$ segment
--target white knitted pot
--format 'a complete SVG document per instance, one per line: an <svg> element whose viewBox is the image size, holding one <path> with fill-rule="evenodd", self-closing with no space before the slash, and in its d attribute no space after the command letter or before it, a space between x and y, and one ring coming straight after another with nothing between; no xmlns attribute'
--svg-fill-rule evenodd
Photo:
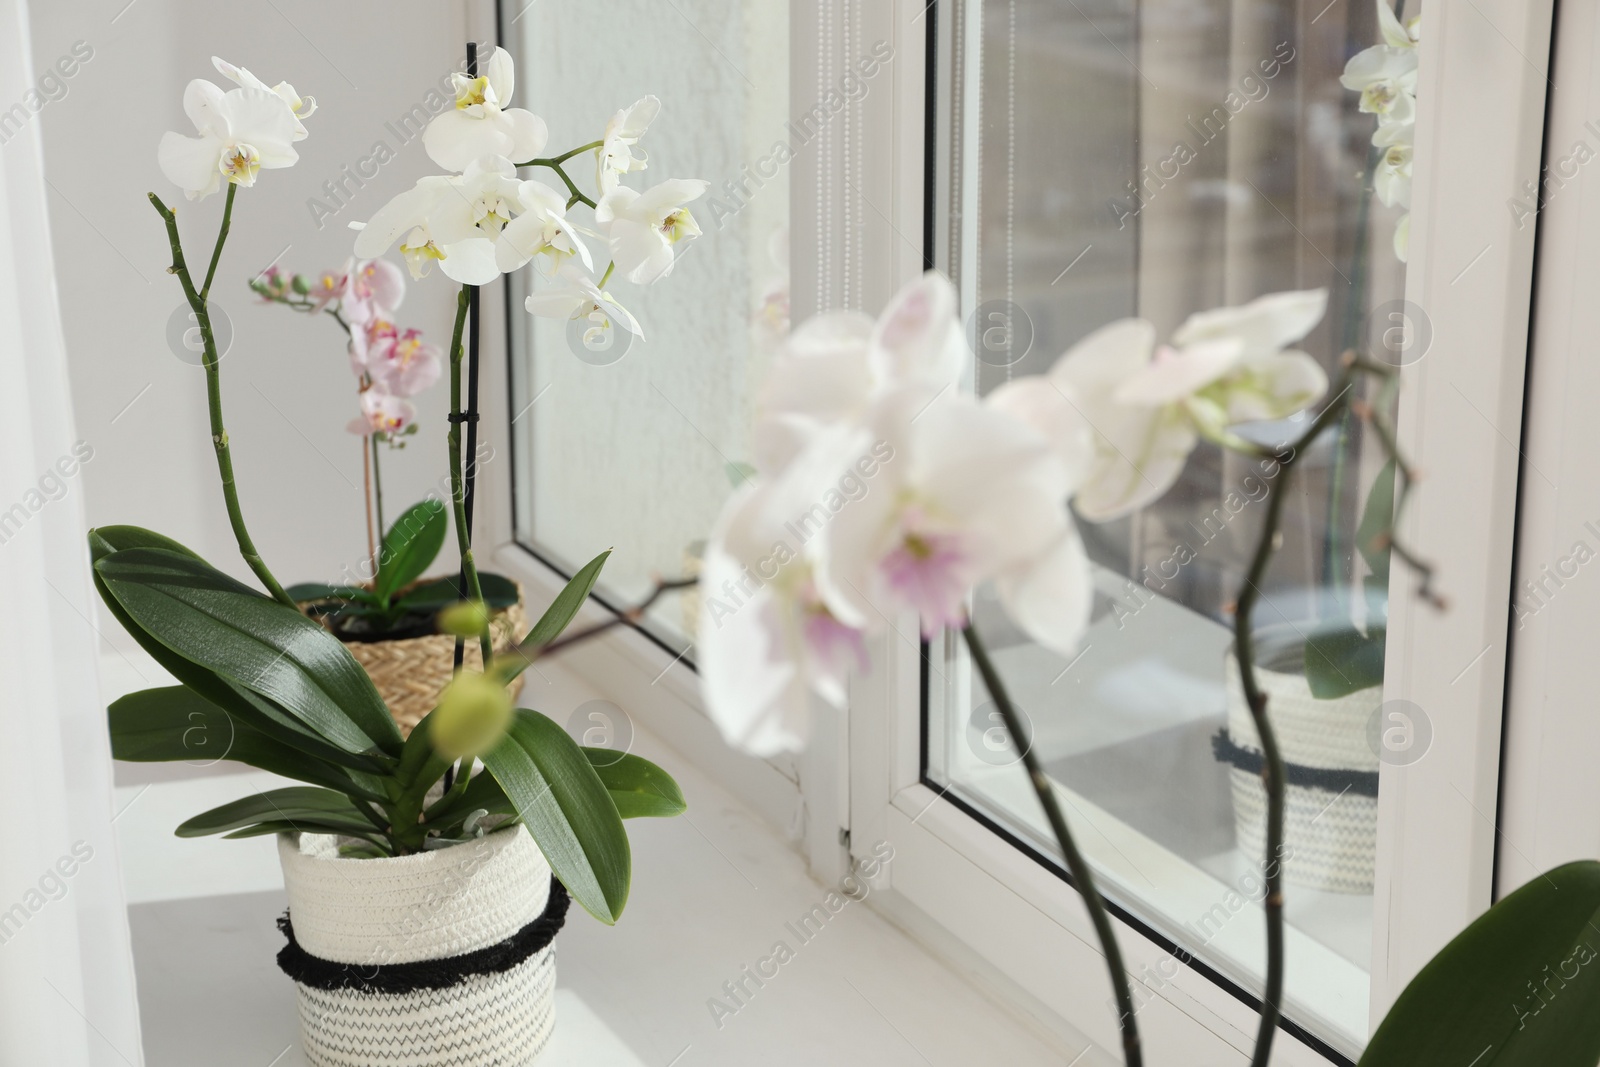
<svg viewBox="0 0 1600 1067"><path fill-rule="evenodd" d="M555 967L553 936L563 921L568 900L526 828L518 826L467 844L401 857L378 859L340 858L335 837L283 834L278 845L289 902L288 916L279 923L290 940L277 961L297 984L304 1054L316 1067L489 1067L519 1067L534 1063L552 1032Z"/></svg>
<svg viewBox="0 0 1600 1067"><path fill-rule="evenodd" d="M1340 791L1295 784L1293 767L1375 774L1380 762L1366 740L1368 723L1381 703L1381 687L1367 688L1337 699L1315 699L1303 675L1258 668L1256 672L1284 762L1291 766L1285 801L1284 841L1288 849L1283 862L1284 879L1291 884L1342 893L1371 894L1374 884L1377 819L1377 798L1351 789ZM1231 767L1230 779L1238 848L1255 862L1265 861L1266 791L1258 772ZM1237 662L1230 651L1225 662L1228 703L1227 732L1233 744L1259 757L1261 745L1239 681Z"/></svg>

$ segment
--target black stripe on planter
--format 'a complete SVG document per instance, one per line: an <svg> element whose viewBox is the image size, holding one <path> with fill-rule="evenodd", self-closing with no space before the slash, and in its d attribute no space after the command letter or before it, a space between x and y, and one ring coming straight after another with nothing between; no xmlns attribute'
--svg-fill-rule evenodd
<svg viewBox="0 0 1600 1067"><path fill-rule="evenodd" d="M548 903L541 916L504 941L461 955L441 959L382 965L358 965L324 960L307 953L296 941L288 912L276 921L289 942L277 955L278 967L296 983L325 991L348 989L364 993L395 995L426 989L448 989L478 975L509 971L549 945L564 923L570 900L565 888L552 877Z"/></svg>
<svg viewBox="0 0 1600 1067"><path fill-rule="evenodd" d="M1378 772L1315 767L1294 763L1285 763L1287 785L1315 789L1340 794L1348 793L1376 798L1379 791L1379 777ZM1239 746L1231 738L1227 729L1223 727L1212 739L1215 760L1258 776L1264 765L1264 758L1261 752Z"/></svg>

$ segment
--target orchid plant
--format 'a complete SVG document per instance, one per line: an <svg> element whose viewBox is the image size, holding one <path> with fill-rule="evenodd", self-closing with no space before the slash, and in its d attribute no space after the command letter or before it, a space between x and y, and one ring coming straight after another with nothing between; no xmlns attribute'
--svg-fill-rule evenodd
<svg viewBox="0 0 1600 1067"><path fill-rule="evenodd" d="M197 816L179 827L180 836L222 833L232 837L303 831L338 835L348 856L384 857L455 845L514 824L525 824L571 896L603 922L615 922L626 902L631 874L625 818L675 815L685 809L681 792L664 770L634 755L584 750L546 715L513 707L507 686L536 659L622 624L632 613L564 635L598 578L609 552L603 552L577 573L523 638L504 656L489 647L489 589L474 565L464 505L460 427L463 338L471 289L536 259L582 296L558 309L598 330L638 327L605 289L612 270L596 282L584 237L600 237L629 279L648 284L671 272L676 245L700 232L685 206L705 183L675 181L639 194L619 180L646 166L636 147L659 106L653 96L617 114L598 140L556 158L537 158L547 139L542 119L509 105L515 83L512 60L497 48L484 74L456 74L457 106L433 120L423 138L430 157L451 173L425 179L384 207L357 237L354 261L313 281L269 271L252 287L266 299L306 313L327 313L345 327L364 415L351 427L371 445L397 445L415 429L408 399L440 377L439 356L416 332L391 325L405 288L399 271L379 258L397 239L414 279L434 266L462 285L450 349L452 417L447 438L456 529L467 598L446 581L404 592L445 540L443 507L434 506L411 530L404 515L385 539L373 590L328 590L317 598L385 617L413 610L437 614L440 628L482 644L484 670L460 669L433 709L404 739L372 682L336 636L304 613L268 567L249 534L232 465L209 300L240 188L254 188L261 171L293 165L315 102L218 59L214 66L239 87L226 91L197 78L183 96L198 137L167 133L157 153L162 172L195 201L227 187L222 220L204 279L197 285L184 254L176 213L150 194L166 228L175 275L200 329L213 446L231 527L241 555L269 595L233 580L172 538L133 526L102 527L89 532L96 586L112 615L181 684L130 694L108 709L113 754L128 760L228 759L308 783L254 795ZM581 194L562 165L587 150L596 152L599 200ZM519 166L548 166L566 183L570 197L515 176ZM579 201L594 207L599 230L581 230L564 216ZM687 582L662 582L638 610ZM549 300L528 310L553 314Z"/></svg>
<svg viewBox="0 0 1600 1067"><path fill-rule="evenodd" d="M425 500L405 510L389 528L384 524L381 451L400 449L419 431L411 398L434 386L441 376L442 353L413 326L402 330L393 321L406 292L405 273L386 259L353 260L310 277L270 267L248 283L262 300L303 314L328 316L345 334L349 366L356 383L360 413L346 428L362 440L368 560L364 582L302 583L288 587L288 595L325 621L344 639L406 638L434 632L437 611L458 599L455 577L419 582L443 548L449 524L448 511L438 499ZM485 604L495 611L518 603L517 585L501 576L481 572L479 578Z"/></svg>

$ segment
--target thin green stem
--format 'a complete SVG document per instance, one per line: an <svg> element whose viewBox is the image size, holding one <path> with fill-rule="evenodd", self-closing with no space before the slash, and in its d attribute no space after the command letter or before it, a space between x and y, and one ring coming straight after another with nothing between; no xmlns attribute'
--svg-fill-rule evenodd
<svg viewBox="0 0 1600 1067"><path fill-rule="evenodd" d="M529 166L558 166L580 154L602 148L604 144L603 139L591 142L573 149L554 157L539 157L516 165L520 167Z"/></svg>
<svg viewBox="0 0 1600 1067"><path fill-rule="evenodd" d="M168 272L177 276L201 332L211 434L227 511L241 556L274 598L288 607L298 609L257 552L246 526L236 487L228 435L224 423L221 398L219 362L206 299L194 288L183 253L175 215L154 193L148 197L165 222L173 260ZM211 264L214 270L228 226L226 216ZM228 203L230 208L235 187L230 182Z"/></svg>
<svg viewBox="0 0 1600 1067"><path fill-rule="evenodd" d="M464 284L460 291L451 345L450 363L451 381L451 413L448 435L453 510L462 572L466 576L468 598L477 602L483 602L480 579L475 565L471 544L471 534L466 521L463 467L461 452L461 369L464 356L463 337L472 287ZM484 668L488 668L492 655L492 639L486 630L479 638Z"/></svg>
<svg viewBox="0 0 1600 1067"><path fill-rule="evenodd" d="M615 263L614 260L608 263L608 266L602 278L598 284L598 288L604 288L615 269Z"/></svg>
<svg viewBox="0 0 1600 1067"><path fill-rule="evenodd" d="M568 209L575 203L581 202L594 209L596 202L582 192L565 170L564 165L570 159L585 152L598 149L603 146L603 140L598 140L553 157L540 157L518 164L519 167L543 167L553 170L562 180L570 194L567 204Z"/></svg>
<svg viewBox="0 0 1600 1067"><path fill-rule="evenodd" d="M1106 959L1118 1008L1125 1063L1129 1067L1141 1067L1142 1051L1126 969L1108 912L1095 884L1092 869L1076 846L1053 788L1041 766L1001 678L975 628L969 623L963 630L963 636L990 696L998 708L1058 842L1074 882L1087 908Z"/></svg>
<svg viewBox="0 0 1600 1067"><path fill-rule="evenodd" d="M220 258L222 250L231 227L231 216L238 185L229 181L227 191L223 216L205 279L199 294L202 303L208 300L209 292Z"/></svg>

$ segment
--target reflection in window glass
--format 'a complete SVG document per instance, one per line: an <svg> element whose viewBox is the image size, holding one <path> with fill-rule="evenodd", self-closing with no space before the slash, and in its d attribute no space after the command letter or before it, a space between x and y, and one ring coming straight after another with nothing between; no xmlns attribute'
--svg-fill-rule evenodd
<svg viewBox="0 0 1600 1067"><path fill-rule="evenodd" d="M612 546L599 592L614 604L646 594L655 577L694 573L704 539L745 461L752 388L777 329L787 325L787 173L752 181L747 174L783 134L788 108L788 3L769 0L677 0L669 4L632 0L609 0L604 5L529 4L509 27L519 46L518 101L548 121L552 153L597 140L613 112L650 93L661 99L661 110L633 154L647 156L647 169L623 177L624 184L643 191L671 178L704 178L710 189L689 207L703 235L682 246L671 275L644 287L614 276L606 288L643 324L642 340L614 332L586 343L579 324L529 316L521 310L526 290L511 293L513 396L517 539L567 574ZM688 644L696 609L693 596L666 598L650 619L651 630L676 649ZM594 196L594 159L586 153L568 166L579 188ZM598 277L605 267L604 241L591 237ZM552 172L536 167L523 175L559 187ZM538 277L531 285L543 292L554 280ZM573 215L587 224L593 217L580 206Z"/></svg>
<svg viewBox="0 0 1600 1067"><path fill-rule="evenodd" d="M1390 326L1403 328L1404 228L1410 169L1409 84L1416 51L1392 43L1381 70L1341 81L1351 57L1384 38L1372 4L1307 5L1289 0L964 0L944 4L939 66L951 106L941 118L935 218L953 220L940 238L940 259L961 288L977 355L975 388L985 393L1016 376L1043 372L1078 339L1119 317L1141 316L1165 339L1191 314L1286 290L1328 288L1328 315L1299 346L1337 377L1338 354ZM1099 588L1092 626L1076 659L1065 660L1029 643L983 595L973 608L1014 696L1032 721L1034 747L1065 793L1080 842L1102 873L1108 897L1244 987L1257 990L1265 953L1261 913L1264 797L1250 760L1259 750L1231 666L1231 609L1260 529L1262 502L1278 466L1201 444L1174 489L1129 517L1083 526ZM1255 615L1272 709L1289 762L1330 771L1328 788L1291 786L1287 822L1288 1018L1347 1052L1366 1043L1378 755L1367 734L1380 702L1388 559L1353 549L1369 496L1386 501L1382 448L1353 420L1324 435L1297 464L1279 549ZM929 698L928 779L1050 855L1056 851L1033 796L958 642L936 643ZM1306 419L1241 426L1242 435L1271 448L1300 436ZM1330 661L1323 651L1343 642L1362 654ZM1410 40L1403 13L1390 32Z"/></svg>

